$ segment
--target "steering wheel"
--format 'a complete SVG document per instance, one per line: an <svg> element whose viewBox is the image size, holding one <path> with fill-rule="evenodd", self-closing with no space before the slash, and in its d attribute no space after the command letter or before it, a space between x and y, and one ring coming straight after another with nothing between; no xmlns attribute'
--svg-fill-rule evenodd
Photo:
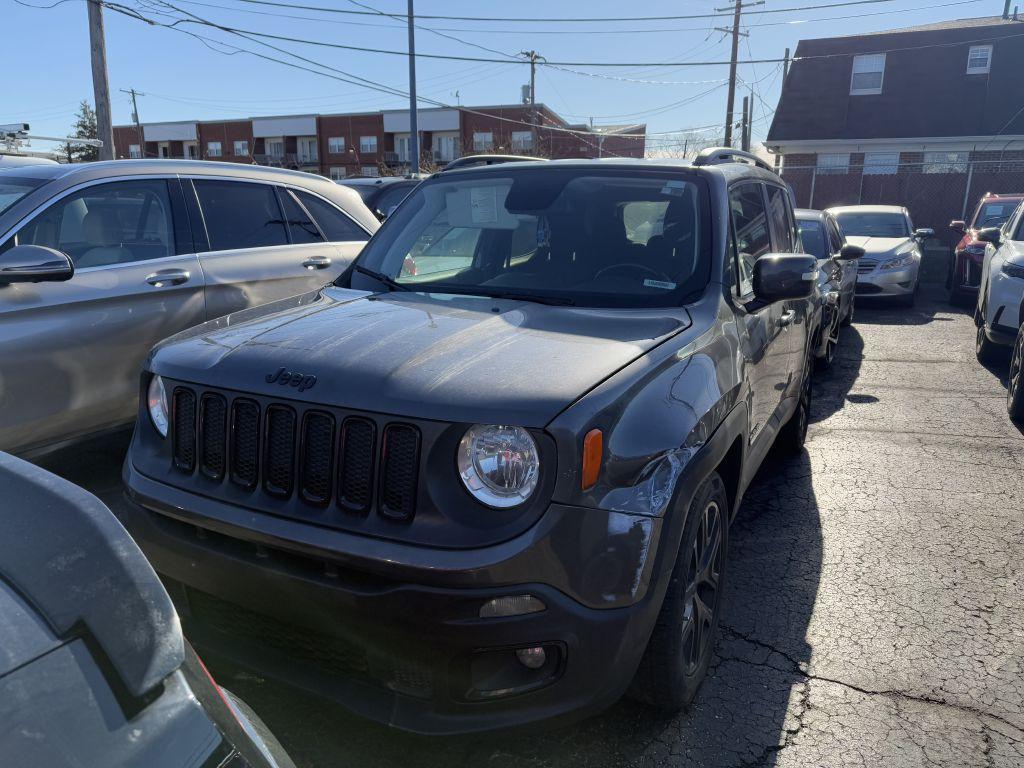
<svg viewBox="0 0 1024 768"><path fill-rule="evenodd" d="M644 264L627 262L611 265L600 270L595 274L593 279L596 280L607 273L625 270L635 270L647 275L652 276L659 281L668 282L673 282L669 275L658 271Z"/></svg>

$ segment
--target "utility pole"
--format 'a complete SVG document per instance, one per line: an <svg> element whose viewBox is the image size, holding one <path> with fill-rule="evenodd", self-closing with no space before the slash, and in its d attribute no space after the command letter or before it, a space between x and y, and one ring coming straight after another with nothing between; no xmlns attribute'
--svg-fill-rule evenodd
<svg viewBox="0 0 1024 768"><path fill-rule="evenodd" d="M741 10L746 7L763 4L764 0L745 4L740 0L735 0L733 8L733 24L731 29L719 30L731 34L732 39L725 128L724 145L732 146L736 78L737 74L738 47L741 34L740 27ZM729 10L727 7L714 9L718 12Z"/></svg>
<svg viewBox="0 0 1024 768"><path fill-rule="evenodd" d="M748 129L749 111L749 100L747 96L744 95L742 105L741 135L740 141L742 151L749 151Z"/></svg>
<svg viewBox="0 0 1024 768"><path fill-rule="evenodd" d="M790 63L790 50L787 46L784 53L783 66L783 84L788 74Z"/></svg>
<svg viewBox="0 0 1024 768"><path fill-rule="evenodd" d="M119 89L121 92L129 94L132 102L132 117L137 133L141 155L145 158L145 144L142 130L138 114L136 97L145 95L144 93L138 92L133 88L128 89Z"/></svg>
<svg viewBox="0 0 1024 768"><path fill-rule="evenodd" d="M414 0L408 0L408 45L409 63L410 129L411 172L417 175L420 171L420 156L418 126L416 86L414 16Z"/></svg>
<svg viewBox="0 0 1024 768"><path fill-rule="evenodd" d="M101 0L87 0L91 56L91 65L93 81L98 140L104 143L99 149L99 160L112 160L114 156L114 149L110 100L105 48L105 40Z"/></svg>
<svg viewBox="0 0 1024 768"><path fill-rule="evenodd" d="M537 117L535 105L535 70L537 59L544 59L534 50L522 51L520 55L527 57L530 62L530 117L533 151L536 151L537 145Z"/></svg>

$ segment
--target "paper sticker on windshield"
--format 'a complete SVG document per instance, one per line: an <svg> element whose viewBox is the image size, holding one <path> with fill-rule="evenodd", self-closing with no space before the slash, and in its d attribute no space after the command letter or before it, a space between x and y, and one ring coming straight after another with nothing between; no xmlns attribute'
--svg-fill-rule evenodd
<svg viewBox="0 0 1024 768"><path fill-rule="evenodd" d="M497 205L497 190L493 187L471 187L470 192L471 219L473 223L478 224L494 223L498 220Z"/></svg>
<svg viewBox="0 0 1024 768"><path fill-rule="evenodd" d="M668 180L661 190L661 194L677 196L682 196L685 190L686 182L674 180Z"/></svg>
<svg viewBox="0 0 1024 768"><path fill-rule="evenodd" d="M651 279L644 279L642 284L646 287L657 288L667 290L674 290L677 286L677 284L673 282L662 281Z"/></svg>
<svg viewBox="0 0 1024 768"><path fill-rule="evenodd" d="M546 248L550 246L550 240L551 228L546 216L542 215L537 218L536 229L536 244L538 248Z"/></svg>

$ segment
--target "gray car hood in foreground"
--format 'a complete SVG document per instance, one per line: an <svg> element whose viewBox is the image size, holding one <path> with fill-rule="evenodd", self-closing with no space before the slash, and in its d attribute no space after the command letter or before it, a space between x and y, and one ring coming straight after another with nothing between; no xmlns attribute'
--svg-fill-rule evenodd
<svg viewBox="0 0 1024 768"><path fill-rule="evenodd" d="M164 342L151 356L150 369L166 377L218 387L339 407L432 419L542 426L596 385L655 346L691 325L685 309L637 310L576 308L480 297L396 292L376 295L327 286L316 301L301 296L208 323ZM281 369L316 379L316 383L305 390L267 380Z"/></svg>
<svg viewBox="0 0 1024 768"><path fill-rule="evenodd" d="M848 236L844 239L848 243L864 248L865 254L870 257L881 257L912 249L913 241L911 237L882 237L860 236Z"/></svg>

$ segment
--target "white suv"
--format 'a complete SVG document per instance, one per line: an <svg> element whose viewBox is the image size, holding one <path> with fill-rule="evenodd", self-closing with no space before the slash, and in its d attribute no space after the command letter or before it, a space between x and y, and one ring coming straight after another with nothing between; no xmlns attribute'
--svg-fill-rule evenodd
<svg viewBox="0 0 1024 768"><path fill-rule="evenodd" d="M1001 347L1012 346L1017 338L1024 310L1024 207L1019 207L1012 217L1001 227L980 230L976 238L987 244L974 320L978 328L976 350L979 362L993 362L1006 353Z"/></svg>

